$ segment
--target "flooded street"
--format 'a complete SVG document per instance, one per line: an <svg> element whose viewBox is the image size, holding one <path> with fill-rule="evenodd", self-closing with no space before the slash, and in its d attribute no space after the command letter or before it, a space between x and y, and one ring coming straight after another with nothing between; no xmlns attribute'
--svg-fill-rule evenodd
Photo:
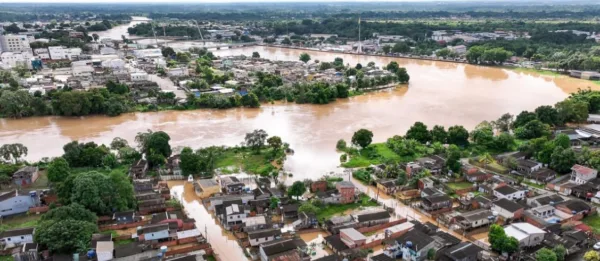
<svg viewBox="0 0 600 261"><path fill-rule="evenodd" d="M217 220L206 209L198 200L194 192L193 186L189 183L185 182L170 182L169 185L172 195L181 201L189 217L195 219L196 223L196 227L200 230L202 234L206 236L213 249L219 256L220 260L247 260L242 249L236 240L233 234L222 229Z"/></svg>
<svg viewBox="0 0 600 261"><path fill-rule="evenodd" d="M9 119L0 119L0 143L22 143L29 148L28 160L38 160L43 157L62 155L62 145L74 140L89 141L108 144L115 137L123 137L133 144L136 133L148 130L165 131L171 136L171 145L197 148L214 145L237 145L242 142L245 134L255 129L263 129L270 135L278 135L295 150L295 154L287 159L284 168L295 175L287 179L286 183L307 178L317 179L327 172L334 171L339 164L339 155L335 150L336 141L341 138L349 140L354 132L363 127L374 132L374 142L381 142L394 135L403 135L414 122L421 121L431 127L437 124L445 126L463 125L469 130L483 120L493 120L507 112L516 114L523 110L533 110L539 105L554 104L579 88L599 88L591 82L567 77L553 77L517 72L505 69L442 62L328 53L313 51L309 52L313 60L330 61L337 57L342 57L345 63L354 64L358 62L365 64L372 61L381 66L392 60L407 68L411 78L409 86L339 100L326 105L319 105L287 103L263 104L259 109L248 109L177 111L126 114L116 117L94 116L70 118L64 117L38 117L15 120ZM283 60L296 60L302 50L297 50L256 46L252 47L217 51L217 55L250 54L257 50L262 57Z"/></svg>

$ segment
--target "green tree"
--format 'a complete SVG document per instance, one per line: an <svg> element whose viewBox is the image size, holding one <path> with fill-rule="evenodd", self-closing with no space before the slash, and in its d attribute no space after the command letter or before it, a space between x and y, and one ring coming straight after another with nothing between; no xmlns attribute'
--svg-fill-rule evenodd
<svg viewBox="0 0 600 261"><path fill-rule="evenodd" d="M589 114L588 103L584 101L578 101L571 99L567 99L561 102L560 102L555 105L558 115L559 122L570 123L568 122L577 123L585 122L587 119Z"/></svg>
<svg viewBox="0 0 600 261"><path fill-rule="evenodd" d="M260 56L259 52L253 52L252 54L252 58L260 58Z"/></svg>
<svg viewBox="0 0 600 261"><path fill-rule="evenodd" d="M533 112L523 111L521 113L517 115L515 120L512 124L512 128L515 129L523 126L531 121L535 120L537 119L537 115Z"/></svg>
<svg viewBox="0 0 600 261"><path fill-rule="evenodd" d="M556 147L551 155L550 167L556 171L560 173L565 173L569 172L572 166L577 163L577 157L574 151L570 148L565 149L561 147Z"/></svg>
<svg viewBox="0 0 600 261"><path fill-rule="evenodd" d="M505 233L504 228L499 225L493 223L490 227L488 235L488 241L493 249L497 251L501 251L503 249L501 249L503 242L506 238L507 237Z"/></svg>
<svg viewBox="0 0 600 261"><path fill-rule="evenodd" d="M593 250L589 250L591 251L586 252L583 257L584 261L600 261L600 255L597 251Z"/></svg>
<svg viewBox="0 0 600 261"><path fill-rule="evenodd" d="M561 125L558 115L558 111L554 108L552 106L544 105L545 106L540 106L536 108L535 113L540 121L544 123L552 126Z"/></svg>
<svg viewBox="0 0 600 261"><path fill-rule="evenodd" d="M138 143L142 152L147 155L152 154L159 154L166 158L170 156L172 152L171 147L169 143L171 137L166 133L162 131L155 132L149 131L145 133L138 133L135 139Z"/></svg>
<svg viewBox="0 0 600 261"><path fill-rule="evenodd" d="M427 259L430 260L434 260L436 255L436 253L435 249L431 248L430 248L427 253Z"/></svg>
<svg viewBox="0 0 600 261"><path fill-rule="evenodd" d="M513 115L509 114L510 113L504 113L500 118L495 121L492 121L491 124L498 130L502 132L508 132L512 124L513 120Z"/></svg>
<svg viewBox="0 0 600 261"><path fill-rule="evenodd" d="M305 202L298 208L298 212L303 212L307 214L316 214L319 210L319 208L315 206L311 203L309 202Z"/></svg>
<svg viewBox="0 0 600 261"><path fill-rule="evenodd" d="M165 57L171 57L176 54L176 53L173 48L169 47L166 47L162 49L162 55Z"/></svg>
<svg viewBox="0 0 600 261"><path fill-rule="evenodd" d="M15 118L20 118L30 116L32 114L30 105L32 101L32 96L28 92L20 90L16 91L4 90L0 97L0 113L6 117Z"/></svg>
<svg viewBox="0 0 600 261"><path fill-rule="evenodd" d="M41 222L36 228L36 232L34 235L36 242L45 246L54 254L70 254L83 252L88 249L93 232L94 233L98 232L97 224L84 221L69 219L64 219L62 220L54 220Z"/></svg>
<svg viewBox="0 0 600 261"><path fill-rule="evenodd" d="M564 149L571 148L570 139L566 134L561 133L556 136L553 141L555 147L560 147Z"/></svg>
<svg viewBox="0 0 600 261"><path fill-rule="evenodd" d="M472 63L477 64L481 62L481 58L483 55L485 51L485 47L477 45L469 48L466 54L466 57L469 63Z"/></svg>
<svg viewBox="0 0 600 261"><path fill-rule="evenodd" d="M115 137L112 141L110 145L110 148L114 150L120 150L121 148L128 147L129 145L127 141L127 140L124 139L119 137Z"/></svg>
<svg viewBox="0 0 600 261"><path fill-rule="evenodd" d="M536 257L536 261L558 261L556 253L549 249L544 247L536 252L535 257Z"/></svg>
<svg viewBox="0 0 600 261"><path fill-rule="evenodd" d="M273 209L277 209L278 206L280 202L280 199L277 197L271 197L270 200L270 208Z"/></svg>
<svg viewBox="0 0 600 261"><path fill-rule="evenodd" d="M564 261L566 256L567 251L564 246L559 244L554 247L553 250L556 255L557 259L555 260L560 261Z"/></svg>
<svg viewBox="0 0 600 261"><path fill-rule="evenodd" d="M470 135L475 145L480 146L485 148L489 148L493 146L494 138L493 129L489 126L481 126L483 127L476 128Z"/></svg>
<svg viewBox="0 0 600 261"><path fill-rule="evenodd" d="M47 175L48 179L52 182L61 182L63 181L69 176L70 172L70 168L68 162L62 157L57 157L52 160L49 164L47 170Z"/></svg>
<svg viewBox="0 0 600 261"><path fill-rule="evenodd" d="M400 67L399 66L397 62L396 61L392 61L386 66L386 70L387 70L394 73L398 72Z"/></svg>
<svg viewBox="0 0 600 261"><path fill-rule="evenodd" d="M392 48L390 45L384 45L382 48L383 53L386 54L390 53L390 52Z"/></svg>
<svg viewBox="0 0 600 261"><path fill-rule="evenodd" d="M396 73L397 78L400 83L408 83L410 79L410 77L408 73L407 72L406 68L402 67L401 68L400 67Z"/></svg>
<svg viewBox="0 0 600 261"><path fill-rule="evenodd" d="M413 139L418 141L422 143L426 143L430 141L431 141L431 135L427 128L427 126L421 122L415 122L409 129L406 134L405 137L407 139Z"/></svg>
<svg viewBox="0 0 600 261"><path fill-rule="evenodd" d="M69 204L71 205L62 206L50 209L50 210L41 216L41 221L62 220L67 220L67 219L83 221L93 223L97 223L97 218L96 214L88 210L82 206L78 204Z"/></svg>
<svg viewBox="0 0 600 261"><path fill-rule="evenodd" d="M260 107L260 102L257 96L253 93L249 93L249 94L242 96L242 100L241 101L242 105L247 107L256 108Z"/></svg>
<svg viewBox="0 0 600 261"><path fill-rule="evenodd" d="M501 134L495 137L494 136L493 148L497 151L503 152L512 150L516 143L515 140L514 136L508 133L501 133Z"/></svg>
<svg viewBox="0 0 600 261"><path fill-rule="evenodd" d="M337 141L336 145L336 149L342 151L346 149L347 145L345 140L341 139Z"/></svg>
<svg viewBox="0 0 600 261"><path fill-rule="evenodd" d="M468 131L462 126L457 125L450 127L448 130L448 135L447 140L448 144L454 144L461 147L468 146L469 142L468 141L469 135Z"/></svg>
<svg viewBox="0 0 600 261"><path fill-rule="evenodd" d="M399 42L394 45L392 49L392 52L397 53L406 53L410 52L410 47L404 42Z"/></svg>
<svg viewBox="0 0 600 261"><path fill-rule="evenodd" d="M28 148L22 144L20 143L15 143L13 144L5 144L0 147L0 155L4 160L12 162L16 165L22 157L27 155L28 153Z"/></svg>
<svg viewBox="0 0 600 261"><path fill-rule="evenodd" d="M302 53L301 55L300 53L299 60L301 61L305 63L306 63L311 60L311 56L307 53Z"/></svg>
<svg viewBox="0 0 600 261"><path fill-rule="evenodd" d="M520 139L530 139L537 138L549 135L550 133L550 126L547 125L536 119L536 120L531 121L522 126L515 129L515 136Z"/></svg>
<svg viewBox="0 0 600 261"><path fill-rule="evenodd" d="M267 143L272 149L276 151L280 149L282 145L282 141L280 137L276 136L272 136L267 139Z"/></svg>
<svg viewBox="0 0 600 261"><path fill-rule="evenodd" d="M301 196L306 192L306 188L305 184L301 181L296 181L288 188L287 192L290 197L297 197Z"/></svg>
<svg viewBox="0 0 600 261"><path fill-rule="evenodd" d="M433 142L438 142L444 144L447 142L447 137L448 135L444 127L439 125L435 125L430 132L431 137Z"/></svg>
<svg viewBox="0 0 600 261"><path fill-rule="evenodd" d="M268 135L265 130L259 129L249 133L246 133L245 138L245 145L251 148L256 152L260 152L260 150L264 145Z"/></svg>
<svg viewBox="0 0 600 261"><path fill-rule="evenodd" d="M461 168L460 158L461 156L460 149L455 145L453 144L448 147L447 154L448 155L447 160L445 163L447 168L455 173L459 173Z"/></svg>
<svg viewBox="0 0 600 261"><path fill-rule="evenodd" d="M359 130L353 134L351 141L353 145L358 146L364 149L365 148L371 144L373 136L372 132L366 129L361 129Z"/></svg>

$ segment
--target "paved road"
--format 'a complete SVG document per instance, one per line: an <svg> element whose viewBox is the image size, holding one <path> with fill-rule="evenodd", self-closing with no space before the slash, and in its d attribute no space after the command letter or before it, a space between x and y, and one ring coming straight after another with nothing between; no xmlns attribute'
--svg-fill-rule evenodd
<svg viewBox="0 0 600 261"><path fill-rule="evenodd" d="M167 77L163 78L157 75L153 74L151 74L148 79L151 81L156 82L162 90L169 91L173 91L178 99L179 98L185 99L186 97L186 93L182 90L178 89L178 87L168 78Z"/></svg>

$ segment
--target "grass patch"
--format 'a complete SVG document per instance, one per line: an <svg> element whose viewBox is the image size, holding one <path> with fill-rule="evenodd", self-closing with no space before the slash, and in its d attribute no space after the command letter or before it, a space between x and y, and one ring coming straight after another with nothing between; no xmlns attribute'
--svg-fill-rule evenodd
<svg viewBox="0 0 600 261"><path fill-rule="evenodd" d="M473 184L468 182L457 182L455 183L447 183L447 186L454 190L459 190L469 188L473 186Z"/></svg>
<svg viewBox="0 0 600 261"><path fill-rule="evenodd" d="M14 259L12 255L9 255L5 256L0 256L0 261L13 261Z"/></svg>
<svg viewBox="0 0 600 261"><path fill-rule="evenodd" d="M520 72L535 73L540 75L555 76L561 76L563 75L555 71L541 70L540 70L533 68L527 68L517 67L519 68L506 67L514 71Z"/></svg>
<svg viewBox="0 0 600 261"><path fill-rule="evenodd" d="M128 172L129 166L130 165L120 165L112 169L102 168L85 167L79 168L72 168L71 171L72 174L80 174L89 172L94 171L105 174L109 174L113 171L118 171L124 173Z"/></svg>
<svg viewBox="0 0 600 261"><path fill-rule="evenodd" d="M134 239L124 239L126 240L121 240L115 241L115 245L124 245L129 244L134 242Z"/></svg>
<svg viewBox="0 0 600 261"><path fill-rule="evenodd" d="M332 217L336 215L341 214L348 210L352 209L356 209L362 207L366 207L379 206L376 202L371 201L371 198L366 195L360 194L358 202L354 203L346 204L338 204L340 205L332 204L320 208L316 215L317 215L317 219L322 221L327 220Z"/></svg>
<svg viewBox="0 0 600 261"><path fill-rule="evenodd" d="M598 214L594 214L586 217L582 220L585 224L589 226L593 229L594 233L600 233L600 217Z"/></svg>
<svg viewBox="0 0 600 261"><path fill-rule="evenodd" d="M530 186L540 189L544 189L546 187L542 184L538 184L524 180L521 182L523 183Z"/></svg>
<svg viewBox="0 0 600 261"><path fill-rule="evenodd" d="M4 231L14 229L20 228L33 227L37 226L38 223L41 217L41 215L21 215L12 217L7 218L3 218L2 225L0 225L0 231Z"/></svg>
<svg viewBox="0 0 600 261"><path fill-rule="evenodd" d="M216 258L212 255L208 255L206 256L203 257L207 260L205 261L216 261Z"/></svg>
<svg viewBox="0 0 600 261"><path fill-rule="evenodd" d="M227 149L216 159L215 167L222 170L222 173L228 174L235 173L235 170L242 170L248 173L254 174L267 175L272 171L278 169L271 162L268 155L272 153L271 149L262 149L259 154L250 151L231 149Z"/></svg>
<svg viewBox="0 0 600 261"><path fill-rule="evenodd" d="M386 143L375 143L370 145L366 148L360 151L360 153L353 151L346 151L350 158L348 162L342 164L343 167L350 168L367 167L371 165L375 165L384 163L389 162L409 162L419 157L415 156L409 156L403 157L397 154L386 145Z"/></svg>

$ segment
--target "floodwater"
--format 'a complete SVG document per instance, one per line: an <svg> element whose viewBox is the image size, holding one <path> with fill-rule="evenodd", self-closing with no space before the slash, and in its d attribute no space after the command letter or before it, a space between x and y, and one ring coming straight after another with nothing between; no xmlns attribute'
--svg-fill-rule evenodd
<svg viewBox="0 0 600 261"><path fill-rule="evenodd" d="M169 183L172 195L181 201L188 216L196 220L196 227L201 231L202 235L206 236L213 249L218 255L220 260L247 260L242 249L232 233L228 232L221 227L215 217L209 213L205 207L199 202L194 192L193 186L187 182L180 182L185 184L172 186L178 183Z"/></svg>
<svg viewBox="0 0 600 261"><path fill-rule="evenodd" d="M121 40L123 35L127 38L130 39L138 37L136 36L130 36L127 30L130 27L132 27L136 25L136 24L145 23L151 20L151 19L144 17L139 17L133 16L131 21L130 22L130 23L117 26L105 31L93 32L99 35L100 39L109 38L115 40Z"/></svg>
<svg viewBox="0 0 600 261"><path fill-rule="evenodd" d="M351 64L374 62L379 66L394 60L406 68L411 76L410 85L393 89L340 100L327 105L319 105L284 103L266 104L256 109L242 108L222 110L171 111L127 114L116 117L95 116L83 117L39 117L15 120L9 119L0 119L0 143L22 143L29 148L28 160L32 160L61 155L63 145L73 140L90 141L108 144L115 137L123 137L133 144L135 135L148 129L164 131L171 135L171 146L189 146L196 148L214 145L237 145L242 142L245 134L255 129L263 129L270 135L278 135L295 150L295 154L288 157L284 168L295 175L286 179L286 183L307 178L315 179L330 171L337 171L339 156L335 149L336 141L343 138L348 141L356 130L364 128L374 131L374 142L381 142L394 135L403 134L415 121L421 121L430 127L437 124L445 126L464 125L469 130L484 120L493 120L507 112L515 114L523 110L531 110L541 105L554 104L581 88L600 88L589 81L560 77L543 76L533 73L525 73L504 69L443 62L367 56L308 51L312 58L322 61L332 61L336 56ZM283 60L297 60L301 50L255 46L246 48L222 50L215 53L220 56L243 54L249 55L256 50L264 58Z"/></svg>

